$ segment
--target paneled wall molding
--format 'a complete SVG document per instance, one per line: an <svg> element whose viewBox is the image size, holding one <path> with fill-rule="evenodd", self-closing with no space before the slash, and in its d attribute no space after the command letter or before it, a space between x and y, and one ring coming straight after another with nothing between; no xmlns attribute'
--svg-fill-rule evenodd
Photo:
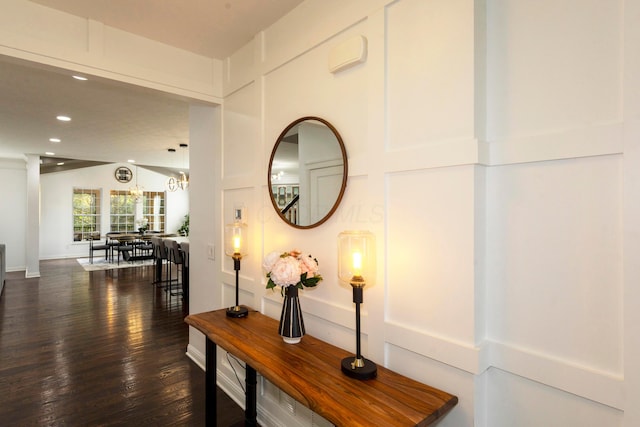
<svg viewBox="0 0 640 427"><path fill-rule="evenodd" d="M256 83L256 79L252 76L243 81L241 85L232 87L233 88L227 88L227 90L231 90L227 93L225 93L225 98L230 97L248 87L255 83Z"/></svg>
<svg viewBox="0 0 640 427"><path fill-rule="evenodd" d="M504 140L490 141L490 165L494 166L519 163L534 162L604 155L619 154L623 153L623 122L615 122L615 123L587 126L535 135L516 137Z"/></svg>
<svg viewBox="0 0 640 427"><path fill-rule="evenodd" d="M263 57L261 64L262 73L266 74L276 69L333 38L362 23L372 14L394 1L390 0L351 0L348 5L338 0L325 0L321 1L308 1L294 10L264 32ZM305 34L305 37L291 37L292 33ZM340 10L340 13L326 13L327 10ZM313 16L314 20L309 20L308 16Z"/></svg>
<svg viewBox="0 0 640 427"><path fill-rule="evenodd" d="M202 56L110 27L98 22L86 19L28 2L16 0L7 0L0 21L0 54L49 66L72 70L216 104L222 102L222 61Z"/></svg>
<svg viewBox="0 0 640 427"><path fill-rule="evenodd" d="M264 32L259 32L253 39L240 49L224 60L223 71L223 92L225 98L231 95L254 82L259 73L255 64L261 62Z"/></svg>
<svg viewBox="0 0 640 427"><path fill-rule="evenodd" d="M231 191L252 189L254 188L255 176L235 176L222 179L221 185L222 191ZM265 172L264 180L266 181L267 177ZM265 192L266 190L266 184L265 186Z"/></svg>
<svg viewBox="0 0 640 427"><path fill-rule="evenodd" d="M491 366L502 370L582 397L617 409L624 410L624 379L622 375L596 369L574 362L539 353L508 344L488 341L489 355Z"/></svg>
<svg viewBox="0 0 640 427"><path fill-rule="evenodd" d="M267 50L265 49L262 56L263 62L260 63L260 74L265 75L266 76L311 51L325 43L338 44L342 41L340 34L343 33L365 21L367 17L362 17L362 19L351 23L347 27L336 29L335 32L328 32L315 40L309 41L309 44L305 45L297 46L298 50L292 49L283 54L279 61L272 61L267 55ZM266 44L262 46L266 49ZM266 41L266 36L264 40Z"/></svg>
<svg viewBox="0 0 640 427"><path fill-rule="evenodd" d="M385 338L388 343L463 370L477 376L492 367L571 393L620 410L624 410L624 379L622 375L591 368L580 364L527 350L510 345L491 341L483 341L479 348L432 335L395 324L385 323Z"/></svg>
<svg viewBox="0 0 640 427"><path fill-rule="evenodd" d="M386 342L398 347L414 352L462 370L476 375L482 372L479 361L485 358L481 356L481 349L473 345L460 342L443 337L439 337L425 332L412 329L402 325L386 322L384 334Z"/></svg>
<svg viewBox="0 0 640 427"><path fill-rule="evenodd" d="M252 289L256 282L252 276L245 275L244 276L241 269L239 277L239 285L242 290ZM223 282L225 285L233 287L235 290L235 272L229 271L223 269L221 272ZM222 253L219 255L222 257L226 256L223 249L221 248ZM230 257L227 258L231 259Z"/></svg>
<svg viewBox="0 0 640 427"><path fill-rule="evenodd" d="M495 292L503 289L495 279L502 269L491 263L491 247L504 244L507 254L520 247L507 238L532 225L544 228L542 236L550 240L562 234L565 218L561 196L545 188L554 181L535 180L549 165L520 164L586 157L585 162L554 162L551 172L568 171L562 190L584 202L585 230L600 226L606 230L592 235L601 240L618 211L614 209L588 210L597 204L608 206L618 201L605 187L617 194L618 164L604 157L624 153L623 134L630 124L620 121L619 91L633 93L637 85L620 85L621 48L617 20L622 0L603 6L597 2L586 2L578 13L522 2L387 0L309 0L257 36L225 62L225 136L230 144L243 139L244 118L258 119L259 137L253 146L262 157L256 165L264 167L277 133L289 118L313 112L347 119L338 126L348 146L350 178L346 196L332 223L300 235L276 222L267 207L266 170L222 179L225 191L254 189L256 217L263 220L261 239L273 242L313 241L321 259L333 252L335 230L344 224L375 228L385 254L393 253L394 244L415 249L409 260L387 260L385 278L403 262L417 265L427 258L431 272L461 286L369 293L363 319L367 358L413 372L428 384L446 384L460 397L460 405L443 421L445 425L548 425L559 417L566 426L585 425L581 421L594 414L610 421L631 410L623 395L637 396L625 381L633 371L620 372L579 360L561 359L562 347L548 347L547 353L484 339L499 324L513 325L521 311L498 317L492 311ZM340 289L303 292L302 303L308 333L347 349L353 342L353 308ZM332 47L358 33L368 38L368 61L340 75L328 75L324 62ZM440 298L446 306L447 320L455 316L455 327L447 328L441 317L413 316L414 322L399 317L389 320L388 305L412 303L422 297ZM257 310L278 319L282 304L280 292L266 293L258 262L250 261L256 282L251 285ZM258 399L269 415L285 425L310 425L291 422L281 395L270 391ZM589 247L549 247L546 252L578 263L594 256ZM537 332L549 334L553 343L561 342L567 329L553 328L550 318L535 321L522 319ZM503 266L518 275L536 267L534 258L519 259L516 252ZM523 200L546 217L514 218L509 212ZM589 292L578 284L564 294L568 302ZM398 205L417 190L425 203ZM574 178L575 171L607 178L599 181ZM230 165L244 165L242 155L231 151ZM489 196L498 187L513 191L499 198ZM616 268L593 269L609 280ZM405 222L422 224L433 233L404 226ZM358 208L369 213L380 207L381 215L357 216ZM616 228L603 242L617 244ZM461 272L460 260L468 260L458 281L451 279ZM608 300L610 317L615 319L615 304ZM221 368L231 384L234 373ZM593 195L583 192L598 183ZM522 182L503 185L522 175ZM225 272L225 283L233 283L232 276ZM607 342L595 354L607 353ZM591 322L579 331L589 333ZM530 342L516 330L515 337Z"/></svg>
<svg viewBox="0 0 640 427"><path fill-rule="evenodd" d="M351 2L347 11L344 10L344 4L336 2L342 11L339 15L328 15L324 13L316 13L310 10L317 8L324 10L331 9L331 4L336 0L325 0L305 3L303 10L295 10L290 14L268 29L259 33L248 43L224 61L224 97L228 96L249 84L258 76L266 76L321 45L333 41L337 44L343 40L339 37L351 28L361 24L368 19L371 14L375 14L388 4L392 4L396 0L359 0ZM327 22L314 21L315 31L306 28L305 33L313 35L305 38L295 37L289 37L293 27L297 27L300 22L308 22L307 16L332 16ZM253 74L246 72L253 69Z"/></svg>
<svg viewBox="0 0 640 427"><path fill-rule="evenodd" d="M426 142L421 145L416 145L409 148L397 150L390 149L385 153L384 162L384 172L400 172L454 166L474 164L485 164L488 160L488 152L489 148L486 143L481 142L472 138L467 139L447 140L432 142Z"/></svg>
<svg viewBox="0 0 640 427"><path fill-rule="evenodd" d="M241 305L245 305L251 308L258 309L260 308L252 306L256 296L255 288L256 283L252 276L244 275L241 269L239 277L239 301ZM223 306L228 306L235 305L235 272L232 272L222 269L221 274L222 285L221 288L221 295ZM232 259L224 254L224 249L221 249L219 256L229 259Z"/></svg>
<svg viewBox="0 0 640 427"><path fill-rule="evenodd" d="M592 368L570 361L505 344L487 340L475 347L432 335L395 324L385 323L385 340L394 346L408 350L476 375L479 375L491 368L496 368L576 395L624 411L624 376Z"/></svg>
<svg viewBox="0 0 640 427"><path fill-rule="evenodd" d="M230 306L235 305L235 281L224 281L222 288L222 299L227 302L222 304L225 306ZM253 304L249 301L253 301L255 294L250 286L244 286L241 280L239 288L239 301L241 305L246 305L251 308Z"/></svg>
<svg viewBox="0 0 640 427"><path fill-rule="evenodd" d="M623 122L595 125L537 135L517 137L505 140L485 141L474 139L467 139L431 142L400 150L388 150L385 156L385 172L417 170L473 164L492 166L596 156L618 154L623 154Z"/></svg>
<svg viewBox="0 0 640 427"><path fill-rule="evenodd" d="M188 77L169 83L159 78L149 78L147 69L134 67L124 62L103 61L99 64L91 64L86 61L76 62L76 60L69 60L49 57L38 53L26 52L19 49L15 49L0 45L0 54L28 61L87 74L151 89L210 103L219 104L223 102L222 98L209 92L210 90L202 88L195 89L181 86L193 86L193 82L189 82ZM218 74L211 69L211 75Z"/></svg>

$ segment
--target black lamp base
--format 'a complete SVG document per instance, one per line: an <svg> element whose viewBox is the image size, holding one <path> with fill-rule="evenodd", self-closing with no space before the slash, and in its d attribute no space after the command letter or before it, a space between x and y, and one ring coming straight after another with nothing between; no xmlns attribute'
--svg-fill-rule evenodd
<svg viewBox="0 0 640 427"><path fill-rule="evenodd" d="M363 380L371 379L377 377L377 368L376 364L366 359L362 358L363 366L359 367L354 366L355 359L354 355L346 358L342 359L341 365L341 369L343 373L352 378Z"/></svg>
<svg viewBox="0 0 640 427"><path fill-rule="evenodd" d="M241 306L237 306L229 307L226 312L227 317L238 318L246 317L248 314L248 309L245 307Z"/></svg>

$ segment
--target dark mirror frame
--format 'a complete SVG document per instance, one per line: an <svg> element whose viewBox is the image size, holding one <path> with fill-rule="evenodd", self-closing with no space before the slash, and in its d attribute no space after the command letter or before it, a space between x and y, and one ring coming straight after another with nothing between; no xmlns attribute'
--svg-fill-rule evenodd
<svg viewBox="0 0 640 427"><path fill-rule="evenodd" d="M343 197L346 188L348 175L348 166L346 148L340 135L334 126L326 120L319 117L311 116L307 116L298 119L289 124L279 135L273 148L269 162L268 173L268 190L270 199L273 206L279 217L286 223L294 228L303 229L309 229L317 227L327 221L337 209ZM291 129L304 121L316 121L321 123L328 127L334 135L341 150L343 161L343 173L341 188L336 200L329 212L321 219L313 224L305 225L292 224L282 213L272 193L272 166L276 152L280 144Z"/></svg>

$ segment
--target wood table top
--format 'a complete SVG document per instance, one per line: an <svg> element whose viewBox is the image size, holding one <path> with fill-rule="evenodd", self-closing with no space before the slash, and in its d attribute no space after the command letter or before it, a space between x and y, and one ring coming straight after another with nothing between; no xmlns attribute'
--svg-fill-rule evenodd
<svg viewBox="0 0 640 427"><path fill-rule="evenodd" d="M337 426L428 426L444 416L457 404L458 397L403 376L379 365L377 378L365 381L349 378L341 372L341 360L353 354L306 334L298 345L286 344L278 334L278 321L260 313L251 311L246 318L230 318L226 316L226 309L186 316L185 321L206 335L211 341L245 362L281 390Z"/></svg>

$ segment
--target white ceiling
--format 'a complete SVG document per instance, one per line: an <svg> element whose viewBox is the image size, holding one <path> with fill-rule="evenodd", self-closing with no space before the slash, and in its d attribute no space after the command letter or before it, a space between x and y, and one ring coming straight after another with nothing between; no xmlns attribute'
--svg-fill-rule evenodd
<svg viewBox="0 0 640 427"><path fill-rule="evenodd" d="M188 149L180 148L179 144L188 142L188 101L159 92L97 78L82 82L72 79L71 73L0 56L0 157L16 158L29 153L43 155L47 151L55 153L55 157L111 162L124 162L133 158L137 164L176 168L188 168ZM36 3L96 21L202 55L222 59L248 42L258 33L300 4L303 0L182 0L178 1L132 0L89 1L85 0L31 0ZM54 119L59 113L73 117L71 122L63 123ZM48 142L51 137L61 138L61 143ZM168 148L176 148L176 153L168 153Z"/></svg>

